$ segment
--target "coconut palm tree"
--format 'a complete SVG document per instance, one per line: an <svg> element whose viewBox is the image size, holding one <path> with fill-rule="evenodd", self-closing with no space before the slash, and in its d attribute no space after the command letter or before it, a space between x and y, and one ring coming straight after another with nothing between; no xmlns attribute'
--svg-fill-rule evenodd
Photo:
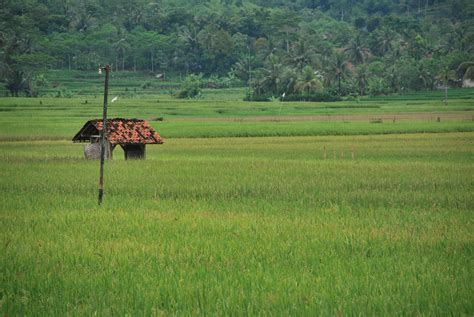
<svg viewBox="0 0 474 317"><path fill-rule="evenodd" d="M295 92L296 88L295 87L298 81L298 75L299 75L296 69L292 67L284 67L281 74L278 85L279 87L279 93L284 92L282 93L290 94Z"/></svg>
<svg viewBox="0 0 474 317"><path fill-rule="evenodd" d="M368 79L370 75L370 73L366 65L367 64L363 64L358 66L356 73L356 80L358 84L359 90L359 94L361 95L365 95L365 91L367 86Z"/></svg>
<svg viewBox="0 0 474 317"><path fill-rule="evenodd" d="M272 53L267 57L264 68L262 68L258 77L254 84L257 94L261 94L268 93L277 94L279 93L278 89L280 85L281 79L281 75L283 72L283 66L280 61L279 57Z"/></svg>
<svg viewBox="0 0 474 317"><path fill-rule="evenodd" d="M295 89L297 92L304 93L311 93L321 89L322 85L320 81L312 67L308 65L308 66L304 67L304 68L301 74L298 78L295 85Z"/></svg>
<svg viewBox="0 0 474 317"><path fill-rule="evenodd" d="M474 79L474 62L464 62L460 64L457 70L457 71L461 76L463 80Z"/></svg>
<svg viewBox="0 0 474 317"><path fill-rule="evenodd" d="M315 65L319 66L319 62L315 50L304 40L299 40L294 46L290 53L289 59L289 63L295 67L299 70L303 70L306 65Z"/></svg>
<svg viewBox="0 0 474 317"><path fill-rule="evenodd" d="M125 38L121 38L113 44L113 46L116 51L116 57L117 61L116 62L116 69L118 69L118 60L120 56L121 60L122 71L124 71L125 62L126 56L126 52L131 48L129 44Z"/></svg>
<svg viewBox="0 0 474 317"><path fill-rule="evenodd" d="M84 2L80 2L78 1L75 6L71 8L70 14L71 18L69 23L69 27L74 30L80 32L85 32L98 24L98 19L94 16L94 12L89 9Z"/></svg>
<svg viewBox="0 0 474 317"><path fill-rule="evenodd" d="M389 86L392 91L398 93L400 89L400 75L396 67L394 66L390 66L392 67L387 68L385 73L384 76Z"/></svg>
<svg viewBox="0 0 474 317"><path fill-rule="evenodd" d="M185 57L186 71L188 72L191 70L196 72L201 69L201 66L198 59L200 49L199 46L198 33L198 29L193 25L188 26L183 26L178 29L178 41L182 44L185 49Z"/></svg>
<svg viewBox="0 0 474 317"><path fill-rule="evenodd" d="M417 72L417 76L421 83L422 83L422 87L425 88L432 90L434 88L434 84L433 75L430 71L425 65L421 63L418 67Z"/></svg>
<svg viewBox="0 0 474 317"><path fill-rule="evenodd" d="M396 35L395 32L394 32L387 28L384 28L378 33L377 38L377 44L378 42L377 48L378 52L383 56L388 52L392 50L393 48L393 43L395 39Z"/></svg>
<svg viewBox="0 0 474 317"><path fill-rule="evenodd" d="M369 49L365 47L362 41L362 39L360 35L356 35L358 36L350 42L349 45L344 51L347 55L350 60L355 64L360 64L364 63L369 55Z"/></svg>
<svg viewBox="0 0 474 317"><path fill-rule="evenodd" d="M330 75L326 77L329 82L332 78L333 79L337 80L338 86L338 92L340 96L342 92L341 89L341 80L347 77L349 70L348 66L349 64L345 56L342 52L336 51L327 62L327 69L326 73Z"/></svg>

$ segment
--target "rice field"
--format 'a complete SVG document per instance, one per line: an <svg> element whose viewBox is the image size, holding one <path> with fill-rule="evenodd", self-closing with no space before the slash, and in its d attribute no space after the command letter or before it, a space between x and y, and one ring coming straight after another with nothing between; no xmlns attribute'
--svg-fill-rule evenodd
<svg viewBox="0 0 474 317"><path fill-rule="evenodd" d="M227 102L230 115L210 115L210 110L222 106L219 101L175 102L177 111L197 111L192 115L164 116L164 121L151 121L158 132L167 138L165 145L147 146L147 160L126 162L118 149L113 160L106 163L104 204L97 207L98 162L83 160L82 145L68 141L86 120L99 116L100 109L82 99L41 99L4 98L0 100L0 227L0 312L4 315L397 315L472 315L474 311L474 218L474 140L473 121L468 119L424 119L374 122L377 117L387 113L409 113L407 101L388 101L382 110L347 108L332 110L335 115L366 115L367 121L251 120L257 110L242 102ZM163 117L163 103L145 99L134 103L111 105L111 116ZM439 112L469 113L473 107L471 99L459 99L459 103ZM326 104L294 104L307 109L297 115L324 115ZM258 103L278 115L280 103ZM417 112L429 113L435 106L428 103L418 105ZM289 108L281 110L281 116L294 116L297 110ZM353 102L347 101L336 104L342 107Z"/></svg>
<svg viewBox="0 0 474 317"><path fill-rule="evenodd" d="M474 89L460 89L451 91L452 99L448 107L444 106L439 92L417 93L407 96L390 96L385 100L378 98L368 98L338 102L317 103L295 102L242 102L243 90L206 90L200 100L178 100L168 95L156 95L138 99L122 98L112 89L110 96L119 96L117 102L109 104L109 117L139 118L148 120L164 138L293 136L397 134L402 133L474 132ZM0 98L0 140L69 140L88 120L102 117L102 99L98 96L86 96L78 98Z"/></svg>

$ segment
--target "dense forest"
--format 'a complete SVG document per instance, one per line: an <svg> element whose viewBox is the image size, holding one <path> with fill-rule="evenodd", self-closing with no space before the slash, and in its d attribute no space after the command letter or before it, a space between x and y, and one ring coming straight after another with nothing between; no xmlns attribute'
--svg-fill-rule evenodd
<svg viewBox="0 0 474 317"><path fill-rule="evenodd" d="M2 0L0 7L0 71L4 84L13 95L24 93L34 96L45 79L43 75L46 69L93 70L100 64L110 63L115 71L144 71L163 77L195 74L194 78L211 77L219 81L251 86L252 90L248 98L255 100L272 95L309 95L323 92L329 95L371 94L375 95L402 92L406 90L434 89L445 84L460 85L464 79L474 76L474 2L467 0L199 0Z"/></svg>

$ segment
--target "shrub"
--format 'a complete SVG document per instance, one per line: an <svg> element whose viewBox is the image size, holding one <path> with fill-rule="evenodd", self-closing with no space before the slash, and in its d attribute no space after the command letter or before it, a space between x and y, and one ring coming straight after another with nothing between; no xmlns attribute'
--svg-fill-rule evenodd
<svg viewBox="0 0 474 317"><path fill-rule="evenodd" d="M369 78L367 89L368 94L372 96L389 94L390 90L389 87L386 81L382 78L379 77Z"/></svg>
<svg viewBox="0 0 474 317"><path fill-rule="evenodd" d="M192 74L186 77L186 78L181 85L179 91L174 95L178 98L184 99L185 98L194 98L200 95L201 94L202 80L202 75L198 75Z"/></svg>
<svg viewBox="0 0 474 317"><path fill-rule="evenodd" d="M243 84L235 75L232 69L227 75L228 76L220 77L216 75L211 75L207 80L205 84L206 87L209 88L213 89L226 88L241 87Z"/></svg>
<svg viewBox="0 0 474 317"><path fill-rule="evenodd" d="M148 82L143 83L141 87L143 90L144 88L144 90L152 87L152 83L150 81L146 81Z"/></svg>
<svg viewBox="0 0 474 317"><path fill-rule="evenodd" d="M74 93L66 88L62 88L62 89L57 91L56 98L70 98L74 97Z"/></svg>

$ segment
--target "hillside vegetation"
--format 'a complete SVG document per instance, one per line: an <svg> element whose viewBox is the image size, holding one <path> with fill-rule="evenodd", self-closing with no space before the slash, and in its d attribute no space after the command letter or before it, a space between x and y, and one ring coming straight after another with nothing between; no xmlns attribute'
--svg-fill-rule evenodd
<svg viewBox="0 0 474 317"><path fill-rule="evenodd" d="M251 85L247 100L264 100L272 96L293 95L293 99L308 99L314 94L344 95L385 94L403 92L409 90L429 90L443 85L460 86L461 80L473 77L474 5L468 0L357 1L347 0L300 0L290 1L208 0L180 1L156 0L108 1L86 0L77 1L59 0L40 1L36 0L3 1L0 11L0 70L8 92L12 95L24 94L36 97L49 85L46 69L94 70L101 64L112 64L114 71L146 71L152 78L163 80L180 78L192 74L203 74L205 78L211 78L211 87Z"/></svg>

